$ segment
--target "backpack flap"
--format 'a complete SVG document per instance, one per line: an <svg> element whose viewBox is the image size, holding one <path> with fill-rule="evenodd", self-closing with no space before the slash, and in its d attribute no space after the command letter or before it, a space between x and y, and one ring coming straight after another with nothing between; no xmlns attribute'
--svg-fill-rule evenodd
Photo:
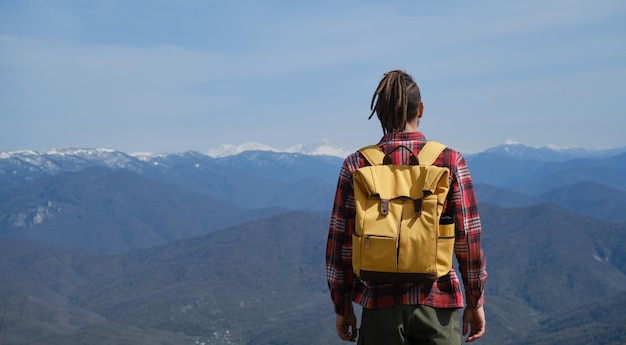
<svg viewBox="0 0 626 345"><path fill-rule="evenodd" d="M372 224L379 223L377 226L370 226L367 230L369 235L387 236L390 232L395 233L396 229L381 217L391 215L390 219L407 219L420 217L427 201L432 203L434 207L443 207L449 188L448 184L449 170L443 167L429 166L381 165L358 168L353 174L353 182L355 197L355 205L358 212L369 212L368 218L376 215L376 221L373 223L371 219L356 217L365 223ZM363 224L356 224L356 232L362 235ZM375 213L371 211L372 206L378 209Z"/></svg>

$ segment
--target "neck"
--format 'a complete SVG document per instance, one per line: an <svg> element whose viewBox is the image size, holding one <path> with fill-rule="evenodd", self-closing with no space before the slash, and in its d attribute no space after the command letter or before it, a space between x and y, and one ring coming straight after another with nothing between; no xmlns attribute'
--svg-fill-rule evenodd
<svg viewBox="0 0 626 345"><path fill-rule="evenodd" d="M407 122L407 123L403 132L417 132L418 130L418 125L419 119L417 116L413 121Z"/></svg>

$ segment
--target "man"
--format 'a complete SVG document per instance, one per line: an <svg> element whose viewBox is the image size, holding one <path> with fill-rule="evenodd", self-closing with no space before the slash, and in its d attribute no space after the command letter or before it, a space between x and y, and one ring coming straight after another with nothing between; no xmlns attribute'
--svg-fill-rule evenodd
<svg viewBox="0 0 626 345"><path fill-rule="evenodd" d="M327 279L336 314L336 327L340 339L354 342L358 338L359 344L369 345L418 344L461 344L458 310L463 306L463 298L458 277L454 269L433 283L387 284L364 281L355 276L352 265L352 239L355 223L355 207L352 172L368 164L362 154L357 151L346 158L340 171L329 230L326 257ZM471 177L465 160L461 154L447 147L435 161L434 165L450 168L450 188L444 207L444 213L453 215L455 222L455 251L464 285L466 306L463 316L463 334L468 334L466 341L471 342L481 338L485 332L484 297L484 285L487 277L486 264L481 247L481 224ZM400 145L405 145L417 154L427 141L417 128L424 111L419 88L410 75L402 71L396 70L385 73L372 98L370 119L375 112L383 129L383 137L377 145L387 154ZM392 152L394 162L406 164L409 156L405 149ZM357 332L357 322L352 302L359 303L363 307L360 332Z"/></svg>

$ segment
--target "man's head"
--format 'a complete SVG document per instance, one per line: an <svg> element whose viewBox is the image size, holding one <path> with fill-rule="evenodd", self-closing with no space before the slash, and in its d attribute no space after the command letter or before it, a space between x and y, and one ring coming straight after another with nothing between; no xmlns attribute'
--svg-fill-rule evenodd
<svg viewBox="0 0 626 345"><path fill-rule="evenodd" d="M384 133L397 133L405 131L406 125L422 116L423 107L419 88L410 75L400 70L394 70L384 74L383 78L380 82L372 98L371 107L372 112L369 117L370 119L376 113L381 123Z"/></svg>

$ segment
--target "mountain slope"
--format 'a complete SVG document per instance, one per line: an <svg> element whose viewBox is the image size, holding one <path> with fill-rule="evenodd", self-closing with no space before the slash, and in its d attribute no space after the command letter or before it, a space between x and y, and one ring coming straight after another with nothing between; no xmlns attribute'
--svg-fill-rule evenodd
<svg viewBox="0 0 626 345"><path fill-rule="evenodd" d="M566 209L607 222L621 222L626 221L626 215L623 211L626 207L626 191L591 181L584 181L573 184L557 187L542 194L532 197L521 194L508 189L482 184L475 185L477 198L482 203L487 203L501 207L510 208L523 207L545 203L551 203Z"/></svg>
<svg viewBox="0 0 626 345"><path fill-rule="evenodd" d="M510 340L531 339L543 317L553 314L556 319L573 307L593 303L599 303L608 297L626 291L626 224L605 223L561 209L553 205L539 205L518 209L504 209L482 204L480 208L484 228L483 239L489 275L486 293L488 300L486 307L490 325L487 343L502 344ZM566 342L552 344L569 344Z"/></svg>
<svg viewBox="0 0 626 345"><path fill-rule="evenodd" d="M116 322L129 323L144 327L181 331L194 335L221 329L230 329L234 336L248 336L266 326L258 322L261 314L270 325L286 321L296 321L291 326L294 333L306 334L311 332L298 319L320 311L310 307L329 303L324 277L323 258L327 221L303 212L294 212L237 226L201 237L147 250L124 255L107 264L94 280L76 293L75 302ZM153 313L158 309L167 319Z"/></svg>
<svg viewBox="0 0 626 345"><path fill-rule="evenodd" d="M78 329L94 328L99 335L105 329L118 329L108 338L137 336L134 332L140 329L152 336L154 330L203 340L213 333L223 336L228 333L234 344L287 344L306 339L308 344L341 344L334 333L334 319L325 280L324 258L328 219L305 212L290 212L269 218L256 220L193 238L114 256L105 256L43 247L13 240L0 241L0 276L13 278L0 281L1 296L0 303L9 304L10 316L19 305L34 310L41 301L50 324L60 328L65 339L77 339ZM619 308L621 302L615 298L626 291L626 224L605 223L550 205L542 205L518 209L504 209L482 204L481 211L484 227L484 245L488 266L487 300L486 309L490 326L484 344L520 343L524 339L547 336L553 331L563 336L568 332L593 326L593 318L580 316L575 309L601 306ZM27 337L28 317L17 320L12 316L7 319L6 337ZM84 322L62 323L63 315L83 315ZM619 337L619 330L613 329L608 335ZM559 319L564 323L557 328L552 327ZM46 329L43 321L36 329ZM122 324L130 328L117 327Z"/></svg>
<svg viewBox="0 0 626 345"><path fill-rule="evenodd" d="M556 161L550 162L527 160L521 160L506 156L500 156L488 153L481 153L467 160L475 184L488 184L496 187L509 189L528 196L535 196L560 186L569 185L585 181L589 181L606 185L610 187L626 190L626 176L621 173L626 167L626 153L611 157L600 159L596 158L576 159L560 162Z"/></svg>
<svg viewBox="0 0 626 345"><path fill-rule="evenodd" d="M533 205L538 203L534 198L515 192L509 189L497 187L483 183L479 183L474 185L476 196L480 203L487 203L501 207L507 208L518 207L523 207Z"/></svg>
<svg viewBox="0 0 626 345"><path fill-rule="evenodd" d="M211 199L220 200L250 210L258 208L277 207L297 209L330 210L338 171L333 173L334 183L325 182L331 178L322 174L318 176L318 169L326 169L312 164L308 169L292 168L290 162L285 166L274 166L264 171L255 166L269 159L259 157L251 163L247 158L229 157L233 162L220 161L209 164L203 164L196 161L184 161L161 172L152 178L208 195ZM273 157L278 154L272 153L267 153ZM300 159L296 159L297 166Z"/></svg>
<svg viewBox="0 0 626 345"><path fill-rule="evenodd" d="M498 277L489 284L490 292L517 292L519 296L523 296L530 305L542 311L557 311L573 302L580 303L616 293L626 288L624 261L626 250L626 223L617 224L608 222L603 222L548 204L516 209L504 209L481 204L481 214L484 229L483 238L485 251L499 260L489 262L490 269L496 272L508 272L506 277ZM563 303L564 290L578 295L581 300ZM533 286L533 277L542 282L540 286ZM552 290L553 286L559 286L560 290ZM599 281L604 282L598 286L594 283ZM546 293L537 294L538 290Z"/></svg>
<svg viewBox="0 0 626 345"><path fill-rule="evenodd" d="M236 223L281 212L280 210L268 210L246 211L242 208L211 199L204 195L141 177L133 173L92 167L78 172L65 173L35 180L22 187L0 194L0 236L35 240L67 248L76 248L102 253L119 253L153 246L184 238L194 237Z"/></svg>
<svg viewBox="0 0 626 345"><path fill-rule="evenodd" d="M538 345L545 345L562 344L575 345L596 344L619 345L626 343L626 314L622 311L626 310L626 292L622 292L616 295L608 297L600 301L581 305L561 314L550 316L541 321L534 332L532 339L517 339L509 344Z"/></svg>
<svg viewBox="0 0 626 345"><path fill-rule="evenodd" d="M606 185L590 181L584 181L571 185L558 187L544 194L537 196L536 199L545 202L550 202L579 213L591 216L597 219L618 222L626 221L626 213L623 212L626 208L626 191L619 189L612 188Z"/></svg>
<svg viewBox="0 0 626 345"><path fill-rule="evenodd" d="M216 334L238 344L247 343L246 339L261 339L252 343L284 344L296 339L313 339L310 344L328 344L328 337L316 342L315 337L332 331L333 314L324 278L324 249L328 220L303 212L295 212L268 219L255 221L188 240L117 256L103 256L44 247L17 240L0 241L0 275L14 279L0 281L0 291L11 292L0 295L0 306L5 305L10 311L4 338L16 340L15 344L31 344L34 340L58 337L76 343L84 330L103 336L94 344L110 344L115 339L130 339L138 336L137 330L144 330L144 337L154 337L156 329L167 333L167 340L175 336L207 340ZM40 317L30 319L17 310L41 310ZM103 329L116 329L111 335L103 334ZM38 333L33 335L29 329L39 329ZM46 325L57 330L44 331ZM73 315L84 315L76 321ZM206 344L221 344L210 341Z"/></svg>

